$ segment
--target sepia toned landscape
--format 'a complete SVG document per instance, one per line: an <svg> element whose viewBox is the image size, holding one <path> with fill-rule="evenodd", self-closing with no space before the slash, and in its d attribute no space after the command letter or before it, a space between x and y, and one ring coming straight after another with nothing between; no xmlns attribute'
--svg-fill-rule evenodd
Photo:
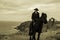
<svg viewBox="0 0 60 40"><path fill-rule="evenodd" d="M0 21L1 28L0 29L0 40L29 40L29 34L28 36L29 29L29 25L31 21L21 22L23 23L19 22L13 22L9 21L11 22L7 21ZM43 40L60 40L60 21L56 21L53 26L49 25L53 22L49 22L48 24L44 24L41 35L40 34L40 39ZM16 28L18 27L16 26L20 26L20 30L14 29ZM36 33L36 37L37 39L37 35ZM48 25L48 29L47 27ZM2 24L3 24L3 25L2 26Z"/></svg>
<svg viewBox="0 0 60 40"><path fill-rule="evenodd" d="M32 20L31 19L32 13L33 13L35 8L38 8L39 10L39 12L38 10L40 17L42 13L43 12L47 14L47 17L48 23L43 25L42 32L40 36L40 40L60 40L60 0L0 0L0 40L29 40L29 34L28 36L29 32L29 29L30 23ZM49 19L54 18L55 19L54 23L51 22L53 21ZM36 33L36 37L37 39L37 34L39 33Z"/></svg>

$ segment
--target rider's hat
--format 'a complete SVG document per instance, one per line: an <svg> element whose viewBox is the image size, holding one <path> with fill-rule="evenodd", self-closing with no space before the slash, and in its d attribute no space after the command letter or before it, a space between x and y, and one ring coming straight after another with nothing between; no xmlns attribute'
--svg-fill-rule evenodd
<svg viewBox="0 0 60 40"><path fill-rule="evenodd" d="M38 8L36 8L33 10L39 11Z"/></svg>

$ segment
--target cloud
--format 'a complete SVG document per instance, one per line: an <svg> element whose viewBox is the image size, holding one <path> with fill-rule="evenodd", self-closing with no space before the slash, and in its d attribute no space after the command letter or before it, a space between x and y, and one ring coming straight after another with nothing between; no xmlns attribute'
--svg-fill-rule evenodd
<svg viewBox="0 0 60 40"><path fill-rule="evenodd" d="M54 17L59 20L60 20L60 18L57 17L59 17L60 13L59 15L60 11L60 2L59 4L60 1L58 0L43 0L45 1L41 0L0 0L0 13L0 20L16 20L16 21L21 19L22 21L23 19L28 20L26 19L30 20L31 15L34 10L33 9L37 7L37 9L38 7L40 11L39 11L41 15L41 12L43 12L47 13L48 17L49 18L53 16ZM1 15L3 15L5 16L1 16ZM58 16L56 16L57 14ZM24 19L23 17L24 15ZM10 16L7 16L8 15ZM17 15L17 16L16 17L16 15ZM13 16L14 16L14 17L13 18Z"/></svg>
<svg viewBox="0 0 60 40"><path fill-rule="evenodd" d="M44 9L48 8L52 8L56 5L54 4L37 4L30 6L28 9L34 10L32 9L36 8L40 8L40 9L44 8Z"/></svg>

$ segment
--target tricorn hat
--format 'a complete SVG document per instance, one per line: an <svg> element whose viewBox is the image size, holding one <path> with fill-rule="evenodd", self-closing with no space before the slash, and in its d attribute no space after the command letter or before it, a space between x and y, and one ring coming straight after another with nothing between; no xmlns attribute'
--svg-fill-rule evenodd
<svg viewBox="0 0 60 40"><path fill-rule="evenodd" d="M36 8L33 10L39 11L38 8Z"/></svg>

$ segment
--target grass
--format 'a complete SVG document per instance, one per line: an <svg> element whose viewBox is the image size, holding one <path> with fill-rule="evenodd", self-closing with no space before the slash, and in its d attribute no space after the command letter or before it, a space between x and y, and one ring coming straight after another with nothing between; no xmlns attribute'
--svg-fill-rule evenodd
<svg viewBox="0 0 60 40"><path fill-rule="evenodd" d="M59 32L59 30L55 30L57 31L49 31L41 33L40 39L43 40L58 40L56 39L60 38L60 35L59 34L55 34ZM3 40L29 40L28 32L27 34L23 33L22 34L18 33L14 33L16 34L6 35L2 38L0 39Z"/></svg>

